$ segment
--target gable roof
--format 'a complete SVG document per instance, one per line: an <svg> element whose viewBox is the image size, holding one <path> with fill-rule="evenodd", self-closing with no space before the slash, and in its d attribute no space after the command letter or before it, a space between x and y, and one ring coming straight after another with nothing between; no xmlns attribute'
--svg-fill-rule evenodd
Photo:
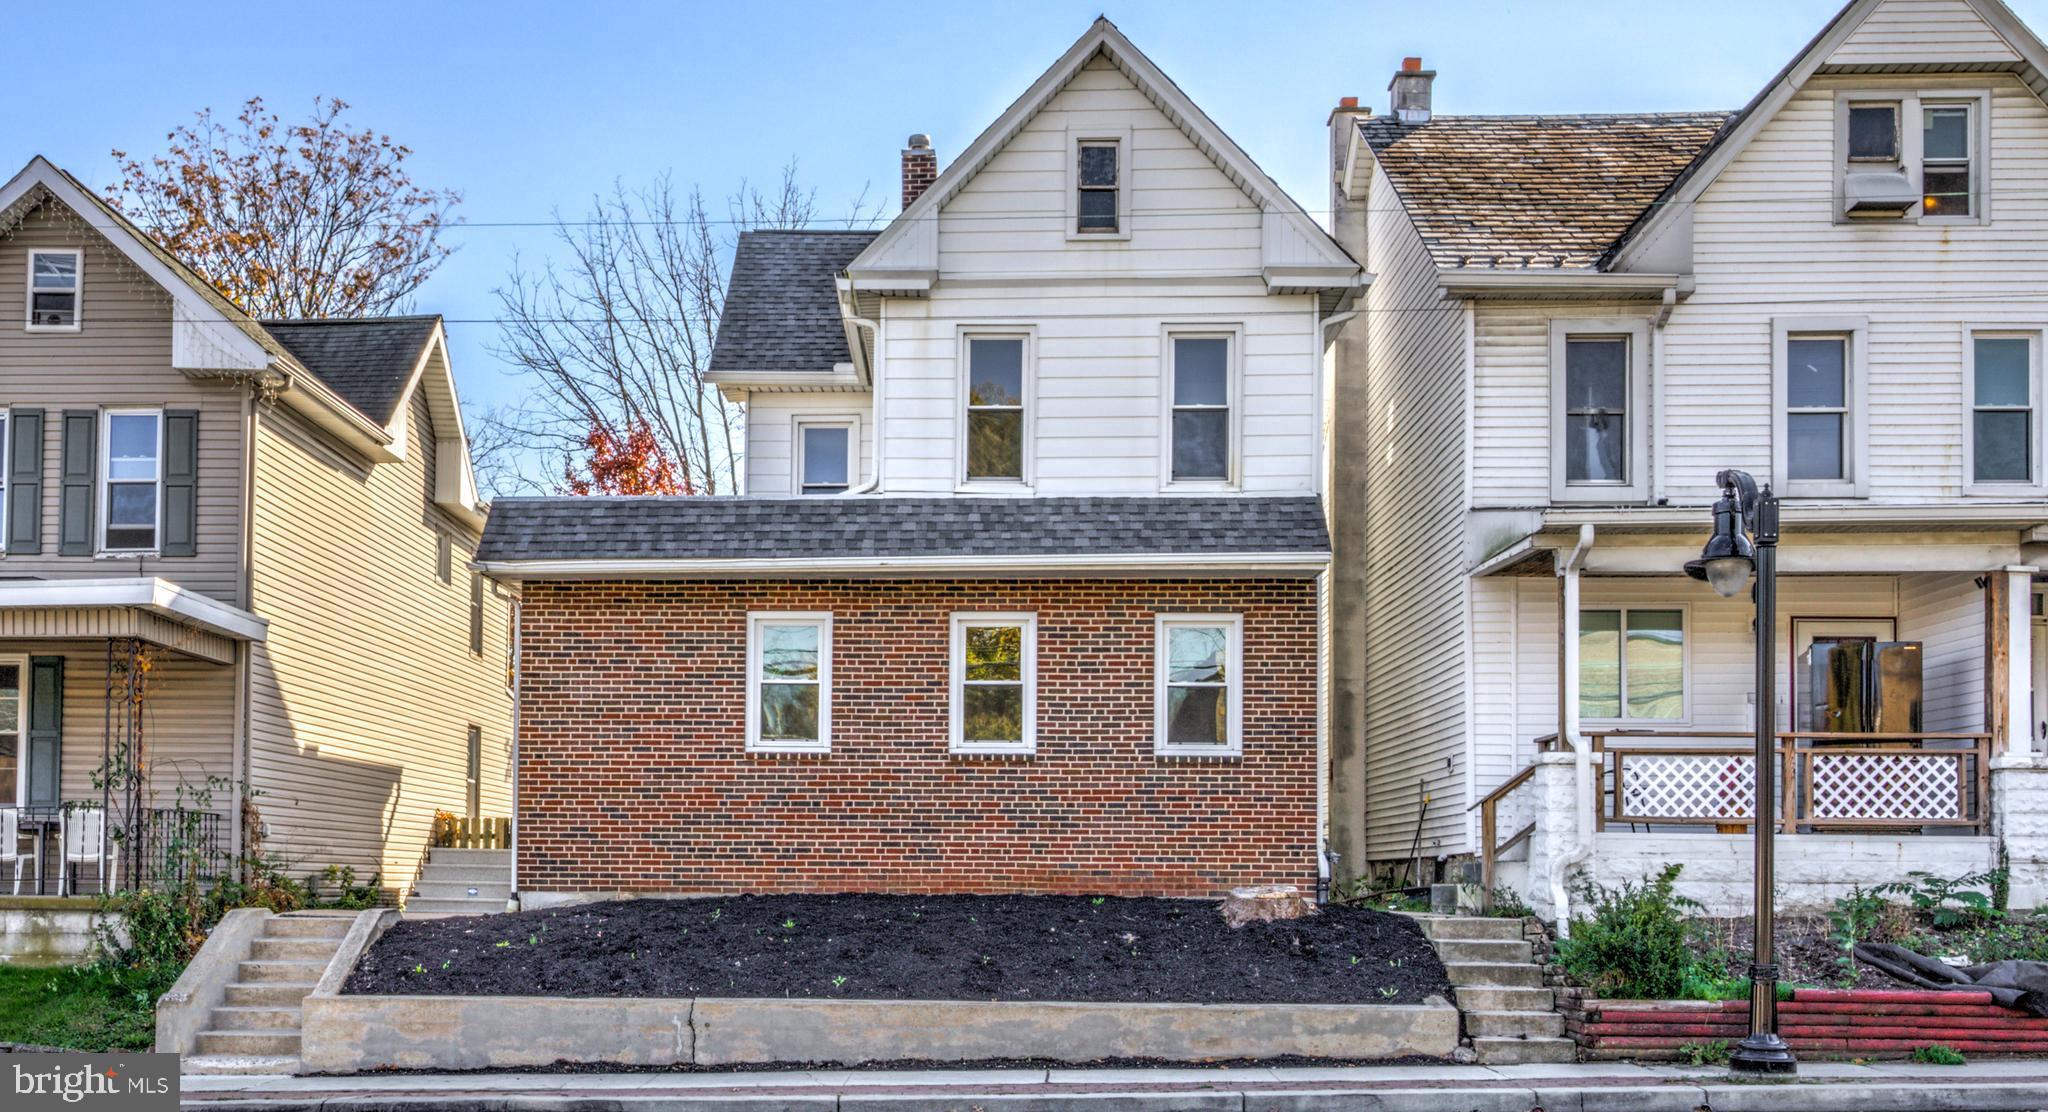
<svg viewBox="0 0 2048 1112"><path fill-rule="evenodd" d="M427 315L374 318L267 320L261 326L295 356L302 365L363 414L383 425L391 424L399 404L407 396L415 374L439 328L440 316Z"/></svg>
<svg viewBox="0 0 2048 1112"><path fill-rule="evenodd" d="M1546 269L1592 269L1641 214L1702 151L1733 114L1725 112L1608 115L1502 116L1437 116L1420 125L1404 125L1390 117L1367 117L1358 122L1359 133L1387 174L1436 265L1443 268Z"/></svg>
<svg viewBox="0 0 2048 1112"><path fill-rule="evenodd" d="M906 207L849 267L866 287L900 276L916 283L937 277L937 213L1098 55L1107 58L1227 177L1263 210L1262 254L1267 281L1274 293L1349 288L1361 284L1358 264L1221 129L1108 19L1099 17L1079 39L959 155L914 202Z"/></svg>
<svg viewBox="0 0 2048 1112"><path fill-rule="evenodd" d="M827 372L852 360L835 280L850 262L880 234L872 230L753 230L739 237L709 368L713 375L794 372Z"/></svg>

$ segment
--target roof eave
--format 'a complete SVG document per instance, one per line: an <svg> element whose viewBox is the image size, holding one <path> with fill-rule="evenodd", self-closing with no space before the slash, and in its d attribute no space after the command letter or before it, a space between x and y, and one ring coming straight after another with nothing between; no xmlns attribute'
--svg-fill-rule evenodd
<svg viewBox="0 0 2048 1112"><path fill-rule="evenodd" d="M596 558L477 561L470 565L494 578L510 582L551 579L670 579L736 577L757 578L837 576L915 576L1012 577L1080 575L1138 577L1167 574L1314 576L1329 566L1328 551L1308 552L1023 554L994 557L983 555L887 556L716 559Z"/></svg>
<svg viewBox="0 0 2048 1112"><path fill-rule="evenodd" d="M1463 299L1565 299L1660 300L1667 290L1689 293L1689 282L1681 275L1588 270L1494 270L1447 267L1437 269L1437 284L1445 297Z"/></svg>

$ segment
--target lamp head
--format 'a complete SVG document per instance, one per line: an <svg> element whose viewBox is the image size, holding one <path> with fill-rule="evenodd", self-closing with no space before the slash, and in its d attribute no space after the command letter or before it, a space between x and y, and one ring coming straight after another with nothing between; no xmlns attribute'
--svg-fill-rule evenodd
<svg viewBox="0 0 2048 1112"><path fill-rule="evenodd" d="M1686 563L1685 570L1690 577L1707 582L1722 597L1735 597L1747 583L1754 567L1754 549L1742 526L1734 497L1725 494L1714 506L1715 528L1699 559Z"/></svg>

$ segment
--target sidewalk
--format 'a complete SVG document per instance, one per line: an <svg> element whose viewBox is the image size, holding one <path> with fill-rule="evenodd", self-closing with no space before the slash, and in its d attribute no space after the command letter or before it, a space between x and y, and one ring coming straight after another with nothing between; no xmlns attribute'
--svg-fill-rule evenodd
<svg viewBox="0 0 2048 1112"><path fill-rule="evenodd" d="M2048 1060L2016 1060L1941 1067L1902 1063L1804 1063L1795 1083L1734 1081L1725 1069L1602 1063L1571 1065L1112 1070L862 1071L832 1070L744 1073L546 1073L379 1075L354 1077L188 1076L183 1079L183 1106L213 1112L400 1112L730 1112L882 1110L909 1112L1252 1112L1692 1112L1920 1112L2035 1112L2048 1108Z"/></svg>

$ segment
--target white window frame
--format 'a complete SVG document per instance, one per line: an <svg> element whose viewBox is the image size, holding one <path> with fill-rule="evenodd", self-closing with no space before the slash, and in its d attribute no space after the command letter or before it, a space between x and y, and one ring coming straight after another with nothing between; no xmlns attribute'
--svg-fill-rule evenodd
<svg viewBox="0 0 2048 1112"><path fill-rule="evenodd" d="M2044 436L2043 402L2048 393L2043 386L2043 354L2044 332L2043 328L1986 325L1964 327L1962 331L1962 464L1965 478L1963 488L1965 495L2003 497L2048 495L2048 471L2044 471L2043 454L2048 445L2048 436ZM1980 338L2024 339L2029 342L2030 474L2026 481L1977 480L1975 473L1974 438L1975 416L1978 409L1975 400L1975 341Z"/></svg>
<svg viewBox="0 0 2048 1112"><path fill-rule="evenodd" d="M1550 425L1550 484L1553 503L1613 503L1648 502L1650 486L1650 464L1648 416L1649 384L1649 325L1643 318L1567 318L1551 320L1549 353L1551 380ZM1624 482L1567 482L1566 427L1566 372L1567 342L1573 338L1597 339L1624 338L1628 341L1628 480Z"/></svg>
<svg viewBox="0 0 2048 1112"><path fill-rule="evenodd" d="M15 782L15 803L11 805L18 808L26 806L27 784L29 705L32 684L29 657L25 654L0 654L0 663L17 665L19 680L18 720L16 724L17 748Z"/></svg>
<svg viewBox="0 0 2048 1112"><path fill-rule="evenodd" d="M1155 616L1154 755L1165 757L1202 757L1228 759L1241 757L1243 749L1243 707L1245 684L1243 668L1243 621L1241 613L1161 613ZM1226 728L1229 734L1226 745L1174 744L1168 741L1167 707L1169 661L1168 636L1171 628L1221 626L1226 628Z"/></svg>
<svg viewBox="0 0 2048 1112"><path fill-rule="evenodd" d="M1160 489L1165 492L1213 493L1239 490L1243 479L1243 326L1236 322L1189 322L1167 323L1161 329L1160 372ZM1228 346L1226 369L1228 421L1226 450L1229 456L1224 479L1176 479L1173 474L1173 428L1175 369L1175 341L1179 339L1224 339Z"/></svg>
<svg viewBox="0 0 2048 1112"><path fill-rule="evenodd" d="M848 431L847 490L852 490L862 485L860 435L860 417L854 414L801 414L794 416L792 424L791 478L791 495L807 497L832 497L834 494L807 494L804 481L804 460L806 452L805 432L813 428L843 427Z"/></svg>
<svg viewBox="0 0 2048 1112"><path fill-rule="evenodd" d="M781 754L825 754L831 751L832 614L828 612L756 611L747 613L745 697L746 709L745 748L748 753ZM801 625L814 625L819 629L818 722L819 738L811 742L792 742L784 740L764 740L761 736L760 723L762 674L761 667L762 638L759 629L764 625Z"/></svg>
<svg viewBox="0 0 2048 1112"><path fill-rule="evenodd" d="M1921 204L1915 204L1903 220L1931 225L1986 224L1991 221L1990 90L1982 88L1876 88L1841 89L1835 93L1834 132L1834 186L1833 223L1848 225L1889 226L1901 221L1856 219L1843 212L1847 172L1885 166L1885 162L1862 160L1852 163L1848 157L1848 109L1851 104L1896 104L1899 114L1899 159L1893 165L1906 177L1916 194L1923 188L1924 150L1924 107L1962 104L1970 107L1972 213L1966 216L1926 216Z"/></svg>
<svg viewBox="0 0 2048 1112"><path fill-rule="evenodd" d="M1064 226L1065 238L1071 242L1127 242L1131 239L1132 157L1132 128L1113 126L1086 128L1076 126L1068 129L1066 148L1066 181ZM1086 143L1112 143L1118 145L1117 228L1115 232L1078 232L1079 150Z"/></svg>
<svg viewBox="0 0 2048 1112"><path fill-rule="evenodd" d="M954 471L956 493L1029 495L1035 487L1035 446L1037 358L1036 328L1009 323L959 327L956 339L956 398L955 413L957 424ZM1018 479L979 478L971 480L967 475L969 428L969 397L971 342L977 339L1020 339L1022 343L1022 476Z"/></svg>
<svg viewBox="0 0 2048 1112"><path fill-rule="evenodd" d="M123 407L104 409L101 414L98 435L95 486L96 508L96 552L109 556L141 556L154 555L161 551L164 523L163 493L164 487L165 429L164 410L156 407ZM156 518L153 543L145 548L109 548L106 540L111 513L110 485L115 482L128 486L142 481L134 479L110 480L113 419L122 416L150 416L156 421L157 445L154 476L150 481L155 490Z"/></svg>
<svg viewBox="0 0 2048 1112"><path fill-rule="evenodd" d="M1028 612L956 612L951 615L949 645L949 752L962 755L1033 755L1036 751L1036 614ZM970 628L1010 627L1021 627L1022 740L1017 742L964 741L964 689L969 682L966 677L966 631Z"/></svg>
<svg viewBox="0 0 2048 1112"><path fill-rule="evenodd" d="M60 249L31 249L27 254L26 285L24 291L24 329L30 332L75 333L82 329L84 272L82 249ZM45 325L35 323L33 318L35 263L38 256L67 255L72 258L74 267L74 308L71 325Z"/></svg>
<svg viewBox="0 0 2048 1112"><path fill-rule="evenodd" d="M1858 316L1775 317L1772 322L1772 470L1777 494L1787 498L1866 498L1869 491L1868 318ZM1837 480L1790 480L1788 465L1788 339L1846 336L1848 350L1845 366L1844 478Z"/></svg>
<svg viewBox="0 0 2048 1112"><path fill-rule="evenodd" d="M1660 603L1617 603L1586 601L1581 599L1579 619L1573 623L1575 629L1583 629L1582 615L1589 611L1614 611L1620 614L1620 717L1582 717L1582 723L1603 728L1617 728L1646 726L1689 727L1692 723L1694 668L1693 655L1695 629L1691 604L1684 602ZM1680 613L1683 638L1681 665L1681 716L1675 719L1630 717L1627 713L1628 701L1626 654L1628 616L1631 611L1676 611ZM1575 651L1573 657L1583 668L1583 651Z"/></svg>

